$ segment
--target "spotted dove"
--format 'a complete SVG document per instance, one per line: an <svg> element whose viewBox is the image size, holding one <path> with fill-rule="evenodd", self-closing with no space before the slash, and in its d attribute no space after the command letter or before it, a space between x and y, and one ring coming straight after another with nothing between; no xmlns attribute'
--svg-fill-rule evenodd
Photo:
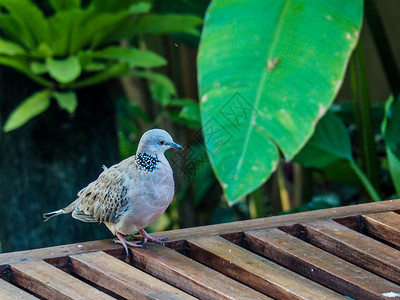
<svg viewBox="0 0 400 300"><path fill-rule="evenodd" d="M71 213L74 218L84 222L95 222L104 223L123 245L128 256L128 246L141 247L147 242L151 242L163 244L162 239L151 237L144 229L164 213L171 202L174 195L174 182L172 170L164 154L165 151L171 148L177 148L183 150L182 146L174 142L169 133L161 129L153 129L144 133L140 140L136 154L108 168L103 167L104 171L100 174L98 178L80 191L76 200L62 209L43 214L45 221L55 216ZM139 232L142 237L142 241L127 241L123 235Z"/></svg>

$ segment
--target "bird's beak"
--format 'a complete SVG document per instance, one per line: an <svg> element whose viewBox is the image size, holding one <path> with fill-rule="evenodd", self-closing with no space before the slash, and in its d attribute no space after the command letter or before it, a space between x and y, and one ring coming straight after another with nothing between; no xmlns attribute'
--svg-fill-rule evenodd
<svg viewBox="0 0 400 300"><path fill-rule="evenodd" d="M176 148L180 150L184 150L184 148L180 145L174 142L173 141L170 145L171 147Z"/></svg>

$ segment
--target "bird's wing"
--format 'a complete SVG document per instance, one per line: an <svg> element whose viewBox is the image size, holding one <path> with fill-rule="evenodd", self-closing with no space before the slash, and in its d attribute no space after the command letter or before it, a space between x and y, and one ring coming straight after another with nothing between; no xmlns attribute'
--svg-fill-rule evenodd
<svg viewBox="0 0 400 300"><path fill-rule="evenodd" d="M77 219L86 222L102 222L113 223L117 222L121 214L128 209L127 180L129 180L126 171L125 163L116 165L115 165L103 171L97 180L91 183L85 188L81 190L78 194L80 200L75 209L72 216Z"/></svg>

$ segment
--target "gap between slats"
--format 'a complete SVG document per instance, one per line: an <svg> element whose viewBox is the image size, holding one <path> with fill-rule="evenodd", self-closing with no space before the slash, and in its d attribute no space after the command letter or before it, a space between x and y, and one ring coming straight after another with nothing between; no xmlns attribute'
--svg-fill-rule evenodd
<svg viewBox="0 0 400 300"><path fill-rule="evenodd" d="M342 299L342 296L328 289L282 267L270 261L248 251L218 236L194 238L187 240L190 257L215 269L257 290L277 299L285 299L289 298L296 299Z"/></svg>
<svg viewBox="0 0 400 300"><path fill-rule="evenodd" d="M244 232L244 237L250 250L270 259L275 262L302 275L341 293L359 299L384 299L385 293L391 292L400 294L400 287L397 285L374 274L349 263L302 240L275 228L263 230L257 230Z"/></svg>
<svg viewBox="0 0 400 300"><path fill-rule="evenodd" d="M189 258L184 255L164 246L153 244L147 244L145 249L134 248L130 248L131 260L131 264L149 274L153 275L161 280L179 288L192 295L201 299L270 299L270 298L228 277Z"/></svg>
<svg viewBox="0 0 400 300"><path fill-rule="evenodd" d="M380 239L388 242L400 248L400 215L394 212L385 212L383 213L368 214L362 216L364 230L369 234L374 236Z"/></svg>
<svg viewBox="0 0 400 300"><path fill-rule="evenodd" d="M76 274L102 287L112 291L125 298L130 299L195 299L190 295L151 276L103 252L87 253L70 256L71 262L71 271Z"/></svg>
<svg viewBox="0 0 400 300"><path fill-rule="evenodd" d="M21 263L11 264L12 280L17 284L25 288L42 297L50 299L91 299L95 300L106 299L115 299L61 270L44 261L27 261Z"/></svg>
<svg viewBox="0 0 400 300"><path fill-rule="evenodd" d="M302 224L302 229L305 233L304 240L314 245L348 261L372 272L390 280L398 284L400 283L400 252L397 250L360 233L343 226L338 223L330 220L318 221Z"/></svg>

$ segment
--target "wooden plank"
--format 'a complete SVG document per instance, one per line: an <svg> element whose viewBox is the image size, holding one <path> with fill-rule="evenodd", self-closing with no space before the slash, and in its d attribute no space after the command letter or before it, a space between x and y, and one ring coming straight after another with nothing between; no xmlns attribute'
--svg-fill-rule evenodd
<svg viewBox="0 0 400 300"><path fill-rule="evenodd" d="M304 276L322 284L342 294L347 295L356 299L386 299L385 295L388 293L400 294L400 286L393 283L337 257L326 252L316 247L277 229L269 229L267 230L257 230L244 233L250 249Z"/></svg>
<svg viewBox="0 0 400 300"><path fill-rule="evenodd" d="M333 254L395 282L400 284L400 252L395 249L357 232L330 220L318 221L302 224L306 233L305 237L307 241Z"/></svg>
<svg viewBox="0 0 400 300"><path fill-rule="evenodd" d="M82 277L119 295L128 299L196 299L186 293L151 276L146 273L123 262L114 257L103 252L87 253L70 256L72 267L72 272Z"/></svg>
<svg viewBox="0 0 400 300"><path fill-rule="evenodd" d="M34 296L19 288L4 280L0 279L0 299L5 300L10 300L19 299L30 300L39 299Z"/></svg>
<svg viewBox="0 0 400 300"><path fill-rule="evenodd" d="M123 245L113 243L113 240L109 239L107 240L103 240L86 242L63 245L59 246L49 247L31 250L27 250L7 253L0 254L0 266L4 265L17 263L29 261L34 261L48 259L55 259L59 257L67 257L68 255L72 255L82 253L105 250L115 250L120 249L122 254L123 249Z"/></svg>
<svg viewBox="0 0 400 300"><path fill-rule="evenodd" d="M395 210L400 207L400 199L398 200L392 200L342 207L319 210L294 214L277 216L236 222L214 225L203 226L192 228L174 230L151 234L157 237L167 237L172 244L176 241L182 240L188 237L216 235L217 234L231 233L239 231L289 225L303 222L307 222L322 219L343 217L358 214L367 214L379 212ZM56 257L60 257L93 251L102 251L116 249L121 249L122 254L122 246L118 244L113 244L112 240L89 242L24 251L0 254L0 272L3 265L30 260L41 260Z"/></svg>
<svg viewBox="0 0 400 300"><path fill-rule="evenodd" d="M274 298L283 299L293 298L294 299L342 299L343 297L330 290L280 266L248 251L218 236L193 238L187 240L191 257L221 272Z"/></svg>
<svg viewBox="0 0 400 300"><path fill-rule="evenodd" d="M364 228L366 232L370 234L388 242L392 244L400 247L400 215L396 213L392 212L387 212L383 213L379 213L364 215L362 216L364 223Z"/></svg>
<svg viewBox="0 0 400 300"><path fill-rule="evenodd" d="M190 237L195 237L215 235L226 234L246 230L261 229L269 227L275 227L323 219L330 219L361 214L366 214L378 212L397 210L400 206L400 199L377 202L332 208L306 212L255 219L214 225L202 226L191 228L175 230L152 234L153 235L159 237L167 237L170 241L184 239Z"/></svg>
<svg viewBox="0 0 400 300"><path fill-rule="evenodd" d="M110 296L83 282L74 277L43 261L32 261L9 265L12 272L12 280L17 284L31 291L36 294L49 299L91 299L95 300L104 299L115 299Z"/></svg>
<svg viewBox="0 0 400 300"><path fill-rule="evenodd" d="M130 248L131 258L131 263L135 266L156 277L163 281L175 286L196 297L203 299L270 299L270 298L258 292L195 261L175 251L163 246L154 244L150 244L144 248Z"/></svg>

